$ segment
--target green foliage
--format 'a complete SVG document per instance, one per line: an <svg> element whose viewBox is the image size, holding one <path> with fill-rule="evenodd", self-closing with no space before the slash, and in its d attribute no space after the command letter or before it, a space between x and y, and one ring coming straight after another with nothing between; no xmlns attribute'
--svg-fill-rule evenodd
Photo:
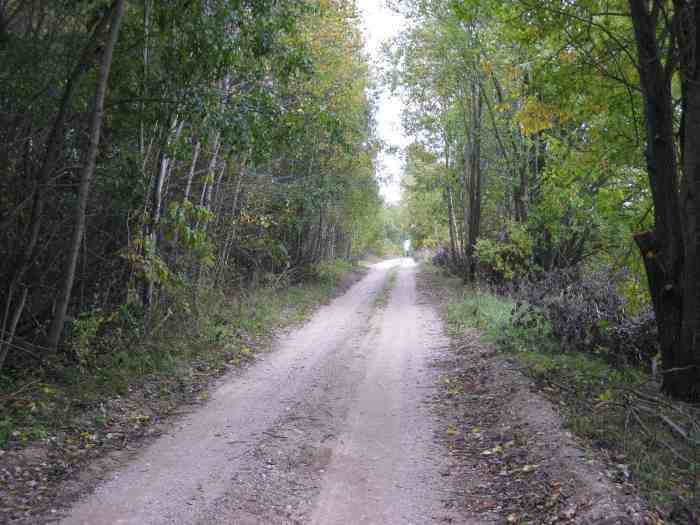
<svg viewBox="0 0 700 525"><path fill-rule="evenodd" d="M276 2L268 0L165 2L127 2L112 63L96 169L86 209L88 220L73 290L81 290L81 301L71 300L69 317L81 319L75 342L66 338L63 350L72 355L87 346L88 326L77 310L113 312L123 304L141 303L144 332L156 328L165 317L196 310L198 293L214 285L235 290L240 283L285 284L295 272L325 259L358 257L383 241L385 232L375 162L380 145L374 134L373 84L354 5L344 0ZM76 178L88 146L89 117L111 4L100 2L46 2L36 6L21 2L13 4L11 18L0 23L0 151L0 207L5 211L0 236L0 260L27 263L17 274L10 264L0 267L0 282L9 284L29 267L24 251L32 241L31 264L44 269L33 280L19 279L12 293L0 293L12 314L25 287L29 295L19 325L42 327L50 323L73 229L64 221L76 211ZM38 187L42 213L33 213L30 198ZM29 134L36 137L29 149L21 146ZM27 239L29 231L38 231L36 241ZM37 23L30 32L22 21Z"/></svg>
<svg viewBox="0 0 700 525"><path fill-rule="evenodd" d="M391 80L402 89L407 106L404 116L405 127L415 141L408 149L404 182L404 214L419 245L453 247L468 256L475 250L482 265L487 265L489 277L500 281L588 262L613 266L630 273L630 283L640 283L644 274L633 240L633 233L650 227L651 201L642 147L643 111L631 41L633 34L630 18L618 16L602 1L562 3L509 0L505 2L463 0L447 3L410 0L401 4L405 15L412 20L411 28L393 42ZM475 204L463 200L469 189L465 158L470 145L469 133L474 127L469 95L476 84L482 101L481 144L483 176L479 206L481 225L478 244L467 246L471 226L467 218ZM516 222L523 237L527 231L530 243L513 242L511 230Z"/></svg>
<svg viewBox="0 0 700 525"><path fill-rule="evenodd" d="M305 320L319 305L333 296L352 268L347 261L329 261L321 265L325 276L323 280L279 288L260 288L244 290L235 296L225 296L218 290L203 291L197 301L197 309L190 312L174 312L159 329L145 336L140 321L141 313L136 306L122 306L109 317L98 310L73 321L70 342L80 361L79 371L68 361L54 364L57 368L49 373L36 369L22 381L15 381L8 376L0 375L0 392L13 392L26 385L22 395L4 402L3 416L0 420L0 448L27 444L33 440L52 436L71 428L85 428L85 414L91 414L90 423L102 427L111 415L102 411L106 400L140 391L153 392L156 385L160 389L158 397L173 403L181 399L186 392L197 393L201 374L218 374L227 366L240 366L254 359L259 349L264 347L275 329Z"/></svg>
<svg viewBox="0 0 700 525"><path fill-rule="evenodd" d="M319 282L327 286L337 286L342 280L345 275L353 269L353 265L348 261L337 259L326 259L319 262L314 265L314 272Z"/></svg>
<svg viewBox="0 0 700 525"><path fill-rule="evenodd" d="M505 239L497 241L486 238L479 239L476 244L474 254L482 267L491 280L498 282L510 281L523 277L536 270L532 263L533 243L524 226L516 223L509 223L507 229Z"/></svg>
<svg viewBox="0 0 700 525"><path fill-rule="evenodd" d="M206 225L216 217L207 207L193 205L188 199L182 202L173 202L169 203L168 211L162 221L164 235L166 240L171 241L177 240L179 247L207 265L213 264L213 248L206 234Z"/></svg>
<svg viewBox="0 0 700 525"><path fill-rule="evenodd" d="M615 468L622 468L620 475L631 479L653 503L667 510L679 502L694 509L698 503L694 490L697 471L693 458L697 457L698 445L691 434L689 441L670 428L667 421L685 417L684 428L693 428L694 412L665 398L659 398L647 374L638 369L613 367L604 356L587 353L565 351L542 315L532 314L528 322L513 323L514 304L512 300L475 289L462 288L458 279L445 276L433 267L423 267L423 275L447 295L447 327L456 334L462 334L466 329L477 328L483 339L508 355L562 411L567 427L581 439L617 458ZM679 458L679 451L689 460ZM634 417L640 417L642 427Z"/></svg>
<svg viewBox="0 0 700 525"><path fill-rule="evenodd" d="M91 312L82 312L78 318L72 321L69 338L69 345L78 360L81 371L87 371L94 366L97 348L95 347L97 336L101 327L106 320L103 314L99 309Z"/></svg>
<svg viewBox="0 0 700 525"><path fill-rule="evenodd" d="M128 261L131 266L144 280L165 286L171 289L176 287L182 284L180 279L171 271L166 262L158 253L154 239L149 238L145 239L135 239L131 244L127 251L123 253L123 257Z"/></svg>

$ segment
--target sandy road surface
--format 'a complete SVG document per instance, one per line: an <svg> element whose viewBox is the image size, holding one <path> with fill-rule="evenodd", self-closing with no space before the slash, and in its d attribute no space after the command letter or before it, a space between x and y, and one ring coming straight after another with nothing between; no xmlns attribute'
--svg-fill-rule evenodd
<svg viewBox="0 0 700 525"><path fill-rule="evenodd" d="M180 420L173 430L145 449L139 458L115 473L92 494L76 505L60 524L135 524L421 524L463 520L445 510L452 490L442 473L444 453L432 441L438 424L428 406L437 373L429 365L430 352L443 343L440 324L431 307L416 301L415 266L407 259L380 263L347 293L321 309L306 325L281 337L276 349L241 375L224 380L204 407ZM385 307L378 307L376 298L392 284L391 273L397 273Z"/></svg>

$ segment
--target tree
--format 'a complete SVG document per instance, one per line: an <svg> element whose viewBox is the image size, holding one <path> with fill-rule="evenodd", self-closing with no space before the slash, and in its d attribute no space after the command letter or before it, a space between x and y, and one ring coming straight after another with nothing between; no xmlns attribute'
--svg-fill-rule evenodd
<svg viewBox="0 0 700 525"><path fill-rule="evenodd" d="M104 103L113 56L118 37L124 11L124 0L116 0L111 8L109 30L107 41L102 54L90 121L89 136L89 145L85 156L80 178L79 194L76 209L74 230L70 245L68 259L63 277L63 284L60 290L55 313L52 321L47 340L47 346L55 351L63 330L67 310L75 277L76 268L81 245L85 230L86 211L90 186L93 178L100 140L104 109Z"/></svg>
<svg viewBox="0 0 700 525"><path fill-rule="evenodd" d="M536 86L535 99L530 91L527 104L519 112L522 127L532 127L527 123L545 120L546 155L557 141L575 153L572 158L584 159L594 150L606 163L594 178L583 173L572 181L580 190L563 210L566 226L574 232L556 253L575 248L574 260L597 243L615 243L600 236L609 225L622 223L605 210L600 223L589 223L583 231L569 228L579 202L591 202L590 206L604 211L617 191L623 210L644 210L644 201L651 200L654 220L651 231L634 236L645 264L649 289L659 331L664 372L663 390L683 399L696 399L699 395L698 338L700 318L697 207L697 98L696 35L698 8L696 1L632 0L577 2L514 0L507 2L478 2L464 0L454 5L461 19L468 21L486 16L497 23L502 34L522 47L533 65L528 87ZM648 185L644 189L637 179L642 113L646 139L644 154ZM542 263L553 261L551 228L540 222L547 234L538 244ZM530 205L548 201L539 188ZM627 220L637 215L636 226L646 225L645 214L630 214ZM605 93L591 83L596 81L610 89ZM556 93L559 103L548 103L550 93ZM541 205L535 214L539 220L546 216ZM557 168L544 170L550 181ZM533 75L548 82L532 82ZM514 12L521 24L512 24ZM577 102L565 107L561 101Z"/></svg>
<svg viewBox="0 0 700 525"><path fill-rule="evenodd" d="M176 314L187 318L214 286L234 293L241 283L280 282L311 274L309 267L328 257L352 257L376 245L382 229L381 202L374 164L379 145L374 135L372 85L353 1L345 0L241 0L175 0L171 2L108 0L88 0L80 2L0 2L0 287L0 370L24 365L19 356L53 354L72 360L70 341L83 316L105 321L127 308L139 320L142 333Z"/></svg>
<svg viewBox="0 0 700 525"><path fill-rule="evenodd" d="M700 228L698 223L700 180L700 72L697 61L700 40L697 36L700 18L700 6L695 2L675 1L671 13L666 2L630 0L629 5L637 46L639 77L643 95L646 125L646 148L647 170L654 203L654 228L651 232L638 235L636 241L644 258L651 295L658 324L664 370L663 389L671 394L686 399L697 399L700 395ZM680 149L681 167L676 158L675 113L672 85L677 68L681 87Z"/></svg>

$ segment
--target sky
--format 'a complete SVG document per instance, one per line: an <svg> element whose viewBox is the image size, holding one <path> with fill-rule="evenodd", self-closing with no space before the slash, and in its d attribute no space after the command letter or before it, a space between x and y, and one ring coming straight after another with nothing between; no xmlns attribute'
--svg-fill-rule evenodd
<svg viewBox="0 0 700 525"><path fill-rule="evenodd" d="M383 182L381 188L382 195L387 203L394 204L400 200L400 178L402 170L402 149L411 142L405 134L401 123L402 101L398 96L392 96L388 88L383 88L378 103L377 118L377 131L380 138L389 146L399 147L394 155L384 151L379 158L379 175ZM381 52L381 46L388 39L396 35L408 25L404 17L385 6L385 0L357 0L357 5L362 16L366 52L370 55L373 63L379 65L382 59Z"/></svg>

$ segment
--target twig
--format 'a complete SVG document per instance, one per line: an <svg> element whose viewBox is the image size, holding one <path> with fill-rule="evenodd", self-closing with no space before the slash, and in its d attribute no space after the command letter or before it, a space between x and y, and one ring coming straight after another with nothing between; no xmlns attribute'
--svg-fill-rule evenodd
<svg viewBox="0 0 700 525"><path fill-rule="evenodd" d="M680 371L684 371L697 368L699 366L694 364L682 367L678 367L667 369L662 370L657 373L664 374L671 373Z"/></svg>
<svg viewBox="0 0 700 525"><path fill-rule="evenodd" d="M679 413L686 416L692 417L683 410L679 404L675 404L671 402L660 396L656 397L649 395L633 389L626 390L639 398L648 402L662 405L674 410Z"/></svg>
<svg viewBox="0 0 700 525"><path fill-rule="evenodd" d="M14 398L21 392L25 390L31 386L41 381L38 379L27 383L21 387L16 391L0 398L0 402L4 403L5 402Z"/></svg>
<svg viewBox="0 0 700 525"><path fill-rule="evenodd" d="M678 459L688 464L692 464L692 462L679 453L669 444L662 440L657 439L650 431L644 423L639 415L635 409L631 407L630 411L642 430L650 437L665 447Z"/></svg>
<svg viewBox="0 0 700 525"><path fill-rule="evenodd" d="M637 405L636 409L642 410L661 419L663 421L673 430L688 441L689 439L688 433L678 424L673 421L665 415L650 408L643 405Z"/></svg>
<svg viewBox="0 0 700 525"><path fill-rule="evenodd" d="M262 431L263 434L273 438L280 439L289 439L287 438L289 437L277 434L267 431Z"/></svg>

